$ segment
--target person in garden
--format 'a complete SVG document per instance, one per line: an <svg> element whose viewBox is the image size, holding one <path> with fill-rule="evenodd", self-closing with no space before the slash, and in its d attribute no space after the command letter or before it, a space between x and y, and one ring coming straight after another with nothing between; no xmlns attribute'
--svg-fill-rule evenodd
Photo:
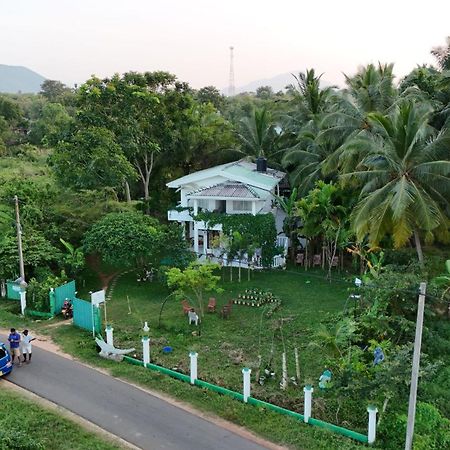
<svg viewBox="0 0 450 450"><path fill-rule="evenodd" d="M21 340L20 334L16 332L15 328L11 328L8 340L10 344L11 361L14 365L14 360L17 355L18 363L19 361L19 366L21 365L20 352L20 338Z"/></svg>
<svg viewBox="0 0 450 450"><path fill-rule="evenodd" d="M32 362L31 361L32 353L32 347L31 342L36 339L36 338L31 335L27 329L25 329L22 334L22 341L21 339L22 346L23 362L28 363ZM27 359L27 354L28 356L28 362Z"/></svg>

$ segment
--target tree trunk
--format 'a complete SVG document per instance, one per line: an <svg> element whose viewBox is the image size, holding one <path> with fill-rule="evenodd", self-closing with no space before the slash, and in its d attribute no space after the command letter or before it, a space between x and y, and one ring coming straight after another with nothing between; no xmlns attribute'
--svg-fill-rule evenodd
<svg viewBox="0 0 450 450"><path fill-rule="evenodd" d="M415 245L417 253L420 266L423 270L424 266L424 263L422 247L421 245L419 233L417 229L414 229L414 235Z"/></svg>
<svg viewBox="0 0 450 450"><path fill-rule="evenodd" d="M128 181L125 181L124 183L125 191L125 195L127 203L131 203L131 198L130 187Z"/></svg>

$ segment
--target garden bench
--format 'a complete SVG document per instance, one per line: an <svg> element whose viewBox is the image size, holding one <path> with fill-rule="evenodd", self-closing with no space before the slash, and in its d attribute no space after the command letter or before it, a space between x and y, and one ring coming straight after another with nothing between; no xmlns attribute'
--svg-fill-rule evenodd
<svg viewBox="0 0 450 450"><path fill-rule="evenodd" d="M118 361L121 361L124 355L135 351L135 348L125 349L117 349L112 345L107 343L101 338L96 337L95 340L100 349L99 355L102 357Z"/></svg>
<svg viewBox="0 0 450 450"><path fill-rule="evenodd" d="M211 297L209 300L207 308L209 313L214 313L216 310L216 299Z"/></svg>

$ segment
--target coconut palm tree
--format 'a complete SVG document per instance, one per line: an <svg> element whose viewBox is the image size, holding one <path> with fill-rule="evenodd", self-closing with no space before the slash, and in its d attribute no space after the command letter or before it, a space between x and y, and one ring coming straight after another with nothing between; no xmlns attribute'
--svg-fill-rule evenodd
<svg viewBox="0 0 450 450"><path fill-rule="evenodd" d="M241 145L241 149L240 152L252 157L261 157L270 158L275 149L275 142L278 136L276 131L274 122L272 120L270 113L267 109L263 108L264 109L254 109L250 115L241 119L238 129L237 137Z"/></svg>
<svg viewBox="0 0 450 450"><path fill-rule="evenodd" d="M368 121L373 130L372 134L365 134L357 141L359 146L365 149L366 155L354 170L341 176L344 181L355 179L361 184L362 188L359 202L353 214L352 221L357 237L360 241L368 234L370 246L375 246L387 234L392 235L395 247L403 247L413 235L419 261L423 265L423 256L419 234L424 231L426 239L431 239L433 235L439 232L447 232L448 222L450 183L450 128L444 128L439 132L427 124L432 110L429 105L416 103L409 99L403 99L387 116L377 112L368 114Z"/></svg>
<svg viewBox="0 0 450 450"><path fill-rule="evenodd" d="M393 65L379 64L376 68L373 63L361 68L355 76L351 77L345 75L347 87L344 91L333 94L332 100L334 107L324 118L320 125L321 131L317 139L319 144L331 146L335 148L323 164L323 170L325 174L338 168L345 172L353 170L364 156L364 149L354 145L354 140L366 134L371 132L371 124L367 116L374 112L387 113L397 99L397 90L394 85Z"/></svg>

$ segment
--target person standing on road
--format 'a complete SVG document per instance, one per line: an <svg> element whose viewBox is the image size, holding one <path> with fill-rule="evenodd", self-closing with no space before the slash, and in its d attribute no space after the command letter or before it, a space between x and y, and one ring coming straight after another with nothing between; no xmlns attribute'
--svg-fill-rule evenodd
<svg viewBox="0 0 450 450"><path fill-rule="evenodd" d="M11 361L14 365L14 360L16 355L19 363L19 367L21 365L20 350L20 338L21 340L20 334L16 332L17 331L13 328L10 329L10 334L8 338L10 345Z"/></svg>
<svg viewBox="0 0 450 450"><path fill-rule="evenodd" d="M36 338L29 334L29 330L25 329L22 334L22 346L23 362L27 363L31 362L32 351L32 347L31 342L36 339ZM28 362L27 359L27 353L28 355Z"/></svg>

